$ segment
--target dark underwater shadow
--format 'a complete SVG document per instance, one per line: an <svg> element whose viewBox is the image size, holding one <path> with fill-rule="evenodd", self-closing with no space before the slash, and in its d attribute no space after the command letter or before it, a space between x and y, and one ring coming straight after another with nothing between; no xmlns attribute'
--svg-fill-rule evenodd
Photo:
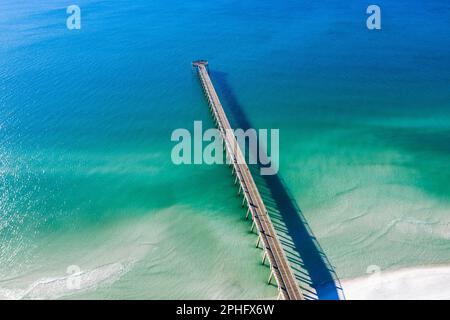
<svg viewBox="0 0 450 320"><path fill-rule="evenodd" d="M253 176L257 184L280 240L285 250L292 269L305 297L309 299L344 299L344 294L338 278L332 266L329 262L296 202L290 194L284 183L279 175L260 175L258 165L250 166ZM227 80L227 74L211 70L210 74L225 109L230 116L232 127L244 129L255 128L249 120Z"/></svg>

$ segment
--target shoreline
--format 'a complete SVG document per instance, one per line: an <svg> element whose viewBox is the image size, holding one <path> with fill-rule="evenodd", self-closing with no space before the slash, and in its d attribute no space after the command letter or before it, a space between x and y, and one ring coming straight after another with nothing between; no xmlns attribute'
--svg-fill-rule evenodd
<svg viewBox="0 0 450 320"><path fill-rule="evenodd" d="M382 271L375 272L367 276L350 279L345 279L341 281L342 286L347 300L410 300L417 299L424 300L441 299L443 300L450 299L450 287L445 285L450 283L450 265L430 265L421 267L403 268L391 271Z"/></svg>

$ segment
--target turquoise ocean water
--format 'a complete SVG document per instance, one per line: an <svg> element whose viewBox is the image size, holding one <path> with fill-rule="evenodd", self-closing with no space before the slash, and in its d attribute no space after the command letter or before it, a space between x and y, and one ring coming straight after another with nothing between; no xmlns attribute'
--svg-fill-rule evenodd
<svg viewBox="0 0 450 320"><path fill-rule="evenodd" d="M445 1L377 1L382 10L382 30L370 31L365 27L367 3L359 1L217 1L80 1L82 30L67 30L66 23L68 1L29 1L25 3L3 0L0 15L0 298L271 298L277 295L275 287L265 285L269 270L260 265L261 251L254 248L256 237L250 232L226 166L174 166L171 161L171 132L177 128L192 128L194 120L202 120L205 126L213 126L197 80L190 68L190 62L201 57L210 60L212 77L234 124L280 129L281 150L279 175L271 187L282 181L281 191L272 195L282 202L289 195L288 209L298 205L339 278L351 278L366 274L367 267L375 265L384 270L415 266L450 263L450 5ZM67 275L75 265L81 270L81 287L75 291L67 288Z"/></svg>

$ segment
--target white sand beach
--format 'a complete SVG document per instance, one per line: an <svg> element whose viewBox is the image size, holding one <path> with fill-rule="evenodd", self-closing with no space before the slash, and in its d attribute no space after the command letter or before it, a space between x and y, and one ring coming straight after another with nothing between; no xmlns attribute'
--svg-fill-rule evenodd
<svg viewBox="0 0 450 320"><path fill-rule="evenodd" d="M430 266L426 267L401 269L393 271L382 271L374 272L368 276L354 279L343 280L342 283L347 300L359 300L372 299L381 300L422 299L426 300L439 299L450 299L450 266Z"/></svg>

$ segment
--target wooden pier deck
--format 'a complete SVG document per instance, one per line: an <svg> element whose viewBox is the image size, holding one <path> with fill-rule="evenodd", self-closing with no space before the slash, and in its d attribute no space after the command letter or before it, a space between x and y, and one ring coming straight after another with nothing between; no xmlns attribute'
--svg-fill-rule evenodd
<svg viewBox="0 0 450 320"><path fill-rule="evenodd" d="M224 147L228 162L232 168L232 174L235 175L235 184L239 183L239 189L238 194L243 194L243 200L242 205L247 204L247 219L250 213L253 221L252 231L256 228L258 235L257 246L262 243L264 254L262 259L262 263L269 262L271 272L268 280L269 284L273 278L275 278L279 292L278 298L286 300L303 300L303 296L300 290L297 282L290 268L288 261L277 236L261 196L246 162L220 101L209 76L207 68L208 62L204 60L192 62L193 67L197 69L201 84L208 102L214 120L224 142Z"/></svg>

